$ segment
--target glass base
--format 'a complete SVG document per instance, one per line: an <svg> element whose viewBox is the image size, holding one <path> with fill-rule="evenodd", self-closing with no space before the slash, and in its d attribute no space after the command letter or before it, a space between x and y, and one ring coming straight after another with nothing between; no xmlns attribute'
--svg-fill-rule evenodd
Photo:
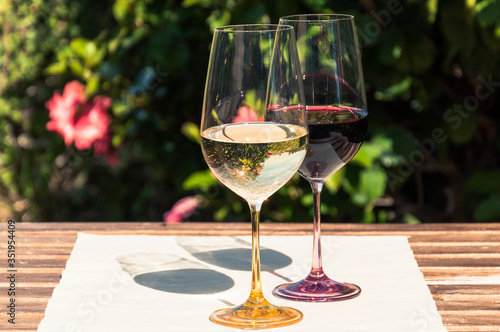
<svg viewBox="0 0 500 332"><path fill-rule="evenodd" d="M358 296L361 292L361 288L356 285L348 283L342 283L332 280L325 276L325 278L317 279L307 278L295 283L289 283L278 286L273 290L273 294L278 297L290 300L310 302L330 302L351 299Z"/></svg>
<svg viewBox="0 0 500 332"><path fill-rule="evenodd" d="M231 308L217 310L211 314L210 319L213 322L222 325L242 329L260 329L280 327L295 324L302 320L303 316L302 312L292 308L275 306L264 300L265 303L261 305L254 305L248 301L241 305Z"/></svg>

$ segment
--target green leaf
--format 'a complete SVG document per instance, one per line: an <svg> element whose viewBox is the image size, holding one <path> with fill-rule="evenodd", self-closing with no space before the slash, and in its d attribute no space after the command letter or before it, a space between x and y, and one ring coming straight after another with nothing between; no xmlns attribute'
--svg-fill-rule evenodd
<svg viewBox="0 0 500 332"><path fill-rule="evenodd" d="M380 37L381 39L378 49L378 60L382 63L389 65L392 65L395 60L399 59L405 42L405 37L402 30L392 26L389 26Z"/></svg>
<svg viewBox="0 0 500 332"><path fill-rule="evenodd" d="M199 126L192 122L185 122L182 126L181 128L181 132L188 138L194 142L200 144L200 139L201 141L200 134L200 130Z"/></svg>
<svg viewBox="0 0 500 332"><path fill-rule="evenodd" d="M198 6L207 8L208 7L212 6L217 3L216 1L212 0L183 0L182 2L182 6L187 8L189 7Z"/></svg>
<svg viewBox="0 0 500 332"><path fill-rule="evenodd" d="M500 192L491 196L482 202L478 205L474 212L474 216L475 220L480 222L487 221L500 221Z"/></svg>
<svg viewBox="0 0 500 332"><path fill-rule="evenodd" d="M377 91L374 93L374 97L378 100L383 101L390 101L394 100L409 90L414 79L410 76L406 76L403 80L386 88L385 90Z"/></svg>
<svg viewBox="0 0 500 332"><path fill-rule="evenodd" d="M329 210L328 206L326 204L322 203L320 203L320 213L323 214L328 214Z"/></svg>
<svg viewBox="0 0 500 332"><path fill-rule="evenodd" d="M414 136L407 130L401 127L392 126L394 127L382 128L382 130L376 133L372 139L375 144L380 147L382 154L380 158L381 163L386 167L394 167L406 161L411 153L417 149L416 140Z"/></svg>
<svg viewBox="0 0 500 332"><path fill-rule="evenodd" d="M237 213L241 213L243 209L243 205L241 201L240 200L236 200L232 202L232 207L233 211Z"/></svg>
<svg viewBox="0 0 500 332"><path fill-rule="evenodd" d="M465 4L467 9L469 10L473 10L476 4L476 0L465 0Z"/></svg>
<svg viewBox="0 0 500 332"><path fill-rule="evenodd" d="M367 224L371 224L375 222L376 220L375 212L372 210L367 210L369 211L364 211L363 217L360 222L363 223Z"/></svg>
<svg viewBox="0 0 500 332"><path fill-rule="evenodd" d="M387 178L386 174L384 170L380 168L375 168L373 169L368 169L361 171L360 175L359 186L360 187L356 188L351 198L354 204L361 206L365 205L371 201L375 199L379 198L383 196L385 192L387 182Z"/></svg>
<svg viewBox="0 0 500 332"><path fill-rule="evenodd" d="M110 54L114 54L118 49L123 40L127 35L128 33L128 29L124 27L122 27L119 31L119 32L114 38L109 41L107 46Z"/></svg>
<svg viewBox="0 0 500 332"><path fill-rule="evenodd" d="M479 44L479 41L477 47L473 50L469 56L462 55L460 58L463 65L463 69L466 74L471 77L486 76L496 71L498 65L498 61L496 56L494 56L495 52L488 51L488 48L494 49L495 47L499 47L500 43L500 38L495 38L495 40L488 42Z"/></svg>
<svg viewBox="0 0 500 332"><path fill-rule="evenodd" d="M133 13L134 0L116 0L114 4L112 9L115 19L119 22L124 21L129 15L129 14Z"/></svg>
<svg viewBox="0 0 500 332"><path fill-rule="evenodd" d="M183 189L187 191L196 189L205 190L209 189L212 185L217 185L218 181L212 174L213 173L209 170L199 171L192 174L184 181L182 185Z"/></svg>
<svg viewBox="0 0 500 332"><path fill-rule="evenodd" d="M70 47L73 52L84 59L90 55L94 55L96 53L97 49L96 45L91 41L88 40L84 38L77 38L73 40L72 40L70 44Z"/></svg>
<svg viewBox="0 0 500 332"><path fill-rule="evenodd" d="M14 178L14 173L13 173L6 171L2 173L1 177L2 183L9 186L15 183ZM12 191L15 192L17 192L17 190Z"/></svg>
<svg viewBox="0 0 500 332"><path fill-rule="evenodd" d="M492 194L490 193L500 192L500 170L489 170L487 171L481 171L476 173L470 178L466 181L464 190L467 192L474 193L485 193Z"/></svg>
<svg viewBox="0 0 500 332"><path fill-rule="evenodd" d="M429 23L434 23L435 21L438 10L438 0L426 0L426 4L425 4L428 14L428 15L427 19Z"/></svg>
<svg viewBox="0 0 500 332"><path fill-rule="evenodd" d="M482 26L486 26L492 24L499 24L500 20L500 0L483 0L475 5L476 12L476 16L478 21Z"/></svg>
<svg viewBox="0 0 500 332"><path fill-rule="evenodd" d="M105 55L107 50L106 46L102 46L98 48L97 44L93 41L88 40L84 38L77 38L71 41L70 46L71 50L84 61L86 66L89 68L93 68L100 64Z"/></svg>
<svg viewBox="0 0 500 332"><path fill-rule="evenodd" d="M393 139L389 136L391 136L388 131L384 130L381 130L375 134L371 141L373 145L385 152L392 152L394 144Z"/></svg>
<svg viewBox="0 0 500 332"><path fill-rule="evenodd" d="M351 162L356 163L365 168L369 168L372 167L376 159L382 155L382 149L376 144L372 142L365 142L357 153L351 161Z"/></svg>
<svg viewBox="0 0 500 332"><path fill-rule="evenodd" d="M326 7L327 0L305 0L304 2L309 6L315 10L315 11L319 11L325 8Z"/></svg>
<svg viewBox="0 0 500 332"><path fill-rule="evenodd" d="M65 73L67 69L66 63L62 61L58 62L57 62L50 65L44 70L44 73L47 75L61 75Z"/></svg>
<svg viewBox="0 0 500 332"><path fill-rule="evenodd" d="M95 67L101 64L107 53L107 46L108 45L104 44L103 45L99 47L97 51L93 56L88 59L89 60L89 64L91 67Z"/></svg>
<svg viewBox="0 0 500 332"><path fill-rule="evenodd" d="M450 109L449 114L449 119L456 119L456 122L450 123L446 123L445 130L448 136L454 144L464 144L470 141L473 137L476 130L477 123L476 114L471 112L465 113L461 113L455 110ZM468 114L466 118L462 114Z"/></svg>
<svg viewBox="0 0 500 332"><path fill-rule="evenodd" d="M131 110L131 108L129 104L121 100L115 100L113 104L112 111L114 116L118 119L123 118L129 114Z"/></svg>
<svg viewBox="0 0 500 332"><path fill-rule="evenodd" d="M97 92L99 88L100 84L100 76L98 75L92 75L88 81L87 80L86 89L86 95L89 96L94 96Z"/></svg>
<svg viewBox="0 0 500 332"><path fill-rule="evenodd" d="M245 100L249 108L250 108L256 112L258 117L261 117L265 112L265 107L264 102L262 99L258 98L257 94L255 90L250 90L246 92L245 96Z"/></svg>
<svg viewBox="0 0 500 332"><path fill-rule="evenodd" d="M424 35L420 35L418 36L410 37L406 40L401 51L401 56L393 64L403 72L407 72L410 71L414 73L418 73L427 71L430 68L434 61L436 53L436 47L432 39Z"/></svg>
<svg viewBox="0 0 500 332"><path fill-rule="evenodd" d="M371 200L382 197L385 191L387 181L387 177L384 170L380 168L373 168L375 169L364 170L361 172L360 179L361 177L360 186L360 191L366 194L369 198Z"/></svg>
<svg viewBox="0 0 500 332"><path fill-rule="evenodd" d="M229 24L229 23L231 19L231 12L228 10L214 10L211 14L207 19L207 23L209 24L211 31L213 31L218 27Z"/></svg>
<svg viewBox="0 0 500 332"><path fill-rule="evenodd" d="M313 205L313 203L314 199L312 194L310 193L306 193L308 194L304 194L301 199L301 204L304 206L308 207Z"/></svg>
<svg viewBox="0 0 500 332"><path fill-rule="evenodd" d="M342 184L343 180L345 176L345 168L341 168L336 172L326 179L325 183L325 187L331 194L335 194L340 188Z"/></svg>
<svg viewBox="0 0 500 332"><path fill-rule="evenodd" d="M417 217L412 214L408 213L406 213L403 217L403 219L404 223L409 224L420 224L421 222Z"/></svg>
<svg viewBox="0 0 500 332"><path fill-rule="evenodd" d="M73 39L70 44L70 47L73 52L79 56L83 57L87 52L86 49L89 42L89 40L84 38L75 38L77 39Z"/></svg>
<svg viewBox="0 0 500 332"><path fill-rule="evenodd" d="M84 67L82 63L79 60L75 59L70 59L68 65L71 70L71 71L75 76L84 77Z"/></svg>
<svg viewBox="0 0 500 332"><path fill-rule="evenodd" d="M158 63L165 67L166 70L171 71L179 71L188 61L191 55L187 40L180 30L174 30L165 28L154 32L148 39L149 45L149 56ZM169 51L171 50L175 50L175 52Z"/></svg>
<svg viewBox="0 0 500 332"><path fill-rule="evenodd" d="M221 221L225 220L230 211L230 210L229 206L224 206L218 210L214 213L214 217L215 221Z"/></svg>
<svg viewBox="0 0 500 332"><path fill-rule="evenodd" d="M440 11L440 17L441 27L447 40L448 40L450 44L456 46L466 54L469 55L475 46L475 40L476 38L474 34L475 29L473 29L471 16L465 7L464 1L450 1L452 0L443 2L445 4Z"/></svg>

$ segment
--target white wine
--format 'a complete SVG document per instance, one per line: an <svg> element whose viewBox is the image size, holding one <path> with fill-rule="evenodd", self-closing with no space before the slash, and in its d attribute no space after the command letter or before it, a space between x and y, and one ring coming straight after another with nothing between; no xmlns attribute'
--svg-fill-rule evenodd
<svg viewBox="0 0 500 332"><path fill-rule="evenodd" d="M256 202L263 201L284 185L293 175L297 171L305 156L308 139L307 130L303 127L294 125L282 124L271 122L259 122L257 123L234 123L209 128L202 132L202 150L207 163L217 178L234 192L248 201Z"/></svg>

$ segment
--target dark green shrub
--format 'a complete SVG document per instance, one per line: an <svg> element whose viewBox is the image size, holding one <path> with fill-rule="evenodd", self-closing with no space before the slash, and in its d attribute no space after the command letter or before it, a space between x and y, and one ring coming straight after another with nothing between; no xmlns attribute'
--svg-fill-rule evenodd
<svg viewBox="0 0 500 332"><path fill-rule="evenodd" d="M362 54L370 117L369 138L353 161L329 180L323 194L323 221L354 222L409 222L492 221L500 218L499 144L497 107L500 84L500 0L464 1L446 0L330 1L324 0L280 1L226 1L204 0L165 1L147 0L83 1L61 0L43 1L9 0L0 4L0 132L0 214L26 221L128 220L158 220L181 197L198 194L204 204L190 220L248 220L247 205L210 176L197 143L197 138L212 29L219 25L278 21L281 15L311 12L333 12L350 13L356 16ZM79 150L73 145L66 146L61 136L45 129L50 115L44 104L58 91L73 79L85 84L88 101L99 95L111 97L114 103L109 110L112 133L112 149L118 152L119 163L114 167L91 150ZM312 198L307 182L297 176L264 204L262 218L273 221L311 221Z"/></svg>

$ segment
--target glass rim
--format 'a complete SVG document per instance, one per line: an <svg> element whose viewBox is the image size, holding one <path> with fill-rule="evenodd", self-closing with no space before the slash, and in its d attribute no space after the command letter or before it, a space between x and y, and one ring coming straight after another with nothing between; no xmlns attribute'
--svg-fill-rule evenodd
<svg viewBox="0 0 500 332"><path fill-rule="evenodd" d="M251 33L268 32L272 32L280 30L293 30L293 27L285 24L240 24L238 25L227 25L218 27L214 29L214 32L238 33Z"/></svg>
<svg viewBox="0 0 500 332"><path fill-rule="evenodd" d="M299 22L315 22L334 21L353 20L355 16L347 14L297 14L293 15L289 15L278 18L280 22L283 20Z"/></svg>

